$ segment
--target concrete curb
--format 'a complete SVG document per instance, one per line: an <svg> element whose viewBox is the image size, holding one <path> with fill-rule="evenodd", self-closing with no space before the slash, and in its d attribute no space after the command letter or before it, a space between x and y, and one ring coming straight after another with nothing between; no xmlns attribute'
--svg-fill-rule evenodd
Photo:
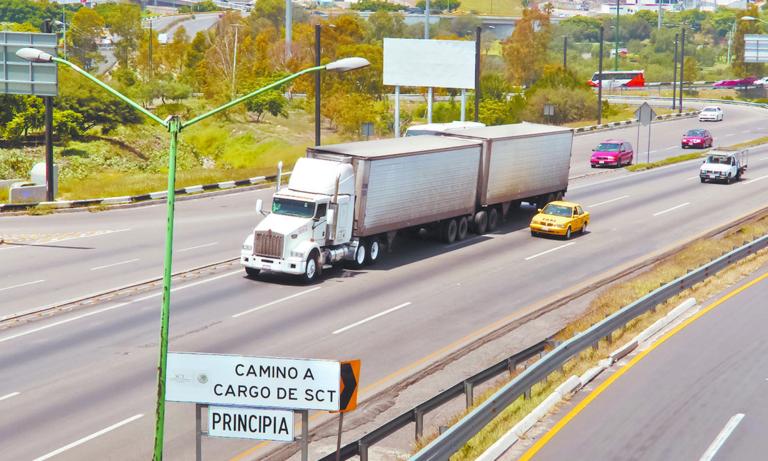
<svg viewBox="0 0 768 461"><path fill-rule="evenodd" d="M49 202L40 202L25 204L0 204L0 213L12 211L23 211L40 206L45 208L62 209L96 206L108 206L128 204L163 199L167 198L167 191L158 191L145 194L130 196L114 197L80 200L65 200ZM220 190L231 189L237 187L250 186L275 181L277 176L261 176L235 181L228 181L211 184L191 186L175 190L176 195L193 194L216 190ZM283 177L291 173L289 172L284 172Z"/></svg>
<svg viewBox="0 0 768 461"><path fill-rule="evenodd" d="M668 325L689 309L696 305L696 299L688 298L667 314L627 343L610 353L608 358L600 360L597 366L589 369L582 376L572 376L558 387L540 404L520 421L510 429L476 459L479 461L495 461L507 451L529 430L541 419L545 416L563 399L578 391L592 381L605 370L635 349L643 342Z"/></svg>

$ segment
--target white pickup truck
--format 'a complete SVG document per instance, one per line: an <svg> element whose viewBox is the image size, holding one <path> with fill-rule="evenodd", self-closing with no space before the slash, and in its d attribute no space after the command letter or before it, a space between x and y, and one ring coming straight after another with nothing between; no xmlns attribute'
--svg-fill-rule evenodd
<svg viewBox="0 0 768 461"><path fill-rule="evenodd" d="M709 181L713 181L729 183L739 180L745 172L747 168L747 150L733 150L718 148L710 151L700 168L699 178L702 183Z"/></svg>

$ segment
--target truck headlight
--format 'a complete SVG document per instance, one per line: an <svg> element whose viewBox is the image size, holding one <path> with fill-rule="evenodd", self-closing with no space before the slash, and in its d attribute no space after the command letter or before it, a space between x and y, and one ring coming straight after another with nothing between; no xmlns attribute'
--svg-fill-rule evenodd
<svg viewBox="0 0 768 461"><path fill-rule="evenodd" d="M290 251L290 256L296 258L303 258L303 252L295 251Z"/></svg>
<svg viewBox="0 0 768 461"><path fill-rule="evenodd" d="M242 250L247 251L252 251L253 249L253 245L247 244L243 244L242 246Z"/></svg>

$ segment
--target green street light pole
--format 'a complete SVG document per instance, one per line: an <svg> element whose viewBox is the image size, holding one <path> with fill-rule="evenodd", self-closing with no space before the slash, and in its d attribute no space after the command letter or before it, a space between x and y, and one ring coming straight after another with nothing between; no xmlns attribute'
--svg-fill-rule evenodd
<svg viewBox="0 0 768 461"><path fill-rule="evenodd" d="M158 372L157 397L154 454L153 461L161 461L163 456L164 419L165 413L165 392L170 304L174 221L176 157L179 133L186 128L209 117L243 102L252 97L280 86L305 74L322 71L344 72L368 66L369 62L363 58L355 57L342 59L323 65L307 68L223 105L183 123L177 115L169 116L165 121L108 85L102 82L73 63L33 48L22 48L16 52L18 57L33 62L54 62L66 65L98 85L114 96L122 100L152 120L167 128L170 134L169 164L167 200L167 230L164 257L163 292L160 340L160 352Z"/></svg>

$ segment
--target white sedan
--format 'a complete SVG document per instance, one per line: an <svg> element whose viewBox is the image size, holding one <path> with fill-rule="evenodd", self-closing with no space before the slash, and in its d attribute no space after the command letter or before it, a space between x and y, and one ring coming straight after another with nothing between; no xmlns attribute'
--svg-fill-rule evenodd
<svg viewBox="0 0 768 461"><path fill-rule="evenodd" d="M723 111L720 107L716 106L708 106L703 108L700 112L698 117L699 121L723 121Z"/></svg>

